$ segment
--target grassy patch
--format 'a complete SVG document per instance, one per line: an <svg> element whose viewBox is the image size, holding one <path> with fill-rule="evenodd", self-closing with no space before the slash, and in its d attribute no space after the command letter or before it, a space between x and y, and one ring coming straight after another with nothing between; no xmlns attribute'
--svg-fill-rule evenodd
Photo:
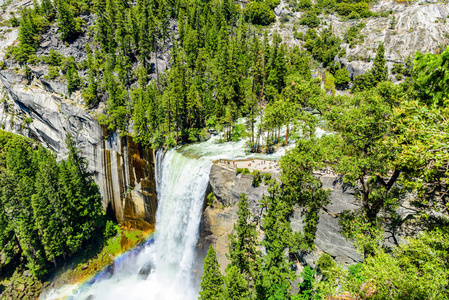
<svg viewBox="0 0 449 300"><path fill-rule="evenodd" d="M83 255L75 259L72 263L70 267L63 269L61 273L57 276L54 285L57 286L61 286L67 284L73 284L81 281L95 274L113 262L116 256L130 249L143 242L147 236L142 230L126 230L122 229L114 236L106 240L102 249L98 254L92 256L89 250Z"/></svg>

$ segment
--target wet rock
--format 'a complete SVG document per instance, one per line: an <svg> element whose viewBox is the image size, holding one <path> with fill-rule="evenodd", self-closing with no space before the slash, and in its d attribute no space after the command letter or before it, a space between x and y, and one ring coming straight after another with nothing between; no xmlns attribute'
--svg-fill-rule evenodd
<svg viewBox="0 0 449 300"><path fill-rule="evenodd" d="M154 265L150 262L146 264L139 270L139 278L144 279L146 279L151 272L154 268Z"/></svg>

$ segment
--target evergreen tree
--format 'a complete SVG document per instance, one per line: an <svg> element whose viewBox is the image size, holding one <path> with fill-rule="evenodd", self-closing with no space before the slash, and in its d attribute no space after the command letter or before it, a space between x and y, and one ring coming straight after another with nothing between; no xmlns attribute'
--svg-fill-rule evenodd
<svg viewBox="0 0 449 300"><path fill-rule="evenodd" d="M56 0L57 14L58 26L62 33L61 38L65 41L69 41L75 38L81 31L81 27L80 20L75 14L73 8L68 0Z"/></svg>
<svg viewBox="0 0 449 300"><path fill-rule="evenodd" d="M225 285L224 291L223 293L224 299L235 300L247 299L251 299L250 292L248 287L248 283L240 271L238 267L233 265L229 265L226 271L226 275L224 279Z"/></svg>
<svg viewBox="0 0 449 300"><path fill-rule="evenodd" d="M200 296L199 299L204 300L217 300L222 299L223 289L223 277L220 271L218 261L217 261L215 249L210 245L207 255L204 261L204 272L202 276Z"/></svg>
<svg viewBox="0 0 449 300"><path fill-rule="evenodd" d="M290 282L294 277L294 272L290 269L291 265L286 254L297 251L296 246L297 241L292 231L288 217L292 213L293 206L283 199L283 195L278 183L274 182L268 190L268 195L263 196L262 204L266 211L264 214L262 225L265 233L265 239L262 243L266 249L266 254L263 258L261 268L261 281L256 283L256 288L259 298L268 298L273 291L271 286L276 285L288 287L286 292L290 292Z"/></svg>
<svg viewBox="0 0 449 300"><path fill-rule="evenodd" d="M257 259L259 255L257 248L258 246L257 233L255 229L255 225L252 219L252 214L249 208L249 204L248 197L242 193L238 204L239 209L237 213L238 218L234 226L234 230L235 234L229 234L229 254L228 258L231 262L231 265L236 267L247 279L252 278L254 279L257 275Z"/></svg>
<svg viewBox="0 0 449 300"><path fill-rule="evenodd" d="M385 48L382 42L377 49L377 54L374 60L372 69L371 70L372 75L375 82L376 83L382 82L388 80L388 68L386 64L385 53Z"/></svg>

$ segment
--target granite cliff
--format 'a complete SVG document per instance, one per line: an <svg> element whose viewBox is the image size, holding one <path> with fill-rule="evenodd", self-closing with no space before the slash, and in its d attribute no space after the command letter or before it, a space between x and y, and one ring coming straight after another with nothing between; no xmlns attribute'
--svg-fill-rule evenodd
<svg viewBox="0 0 449 300"><path fill-rule="evenodd" d="M75 96L68 99L66 95L66 84L58 81L45 80L42 76L34 72L28 77L17 72L5 70L0 72L0 125L2 129L29 137L41 143L56 153L58 159L63 159L67 152L65 140L67 134L73 135L79 148L88 161L89 169L93 174L103 198L103 206L110 216L115 218L120 222L127 222L129 226L140 227L152 226L155 222L155 215L157 203L154 174L154 151L139 146L129 137L122 137L117 133L109 132L95 120L95 115L87 113L82 106L80 97Z"/></svg>
<svg viewBox="0 0 449 300"><path fill-rule="evenodd" d="M267 187L264 183L257 187L252 187L252 175L235 174L235 170L216 164L212 168L210 174L210 184L209 191L213 193L214 199L212 205L207 205L204 210L201 223L201 236L199 242L200 256L205 255L210 244L214 245L217 253L217 257L223 272L228 262L226 255L228 251L228 234L232 233L234 223L237 219L238 202L240 193L245 193L250 201L250 207L260 230L261 210L259 203L263 194L267 192ZM363 260L351 242L339 233L340 228L336 215L344 210L351 210L357 207L353 194L353 189L343 184L338 176L324 175L320 177L323 184L323 188L331 190L330 203L325 210L320 211L315 243L317 248L311 252L299 252L298 256L300 264L314 266L316 261L322 253L329 253L338 263L351 264ZM302 231L304 226L303 219L300 209L295 208L291 221L293 231ZM279 175L273 172L272 176L276 177Z"/></svg>

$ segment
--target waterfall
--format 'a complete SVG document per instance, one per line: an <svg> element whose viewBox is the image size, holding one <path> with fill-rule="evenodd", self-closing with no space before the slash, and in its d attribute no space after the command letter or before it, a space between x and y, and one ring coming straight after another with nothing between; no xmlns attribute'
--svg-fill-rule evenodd
<svg viewBox="0 0 449 300"><path fill-rule="evenodd" d="M164 157L162 151L156 152L156 177L159 202L156 217L156 233L154 237L154 242L143 247L136 255L132 255L114 264L112 275L108 278L100 280L77 291L71 298L76 299L123 299L192 300L198 298L199 284L194 278L195 250L199 234L199 225L212 162L207 159L195 159L189 158L175 150L169 150Z"/></svg>

